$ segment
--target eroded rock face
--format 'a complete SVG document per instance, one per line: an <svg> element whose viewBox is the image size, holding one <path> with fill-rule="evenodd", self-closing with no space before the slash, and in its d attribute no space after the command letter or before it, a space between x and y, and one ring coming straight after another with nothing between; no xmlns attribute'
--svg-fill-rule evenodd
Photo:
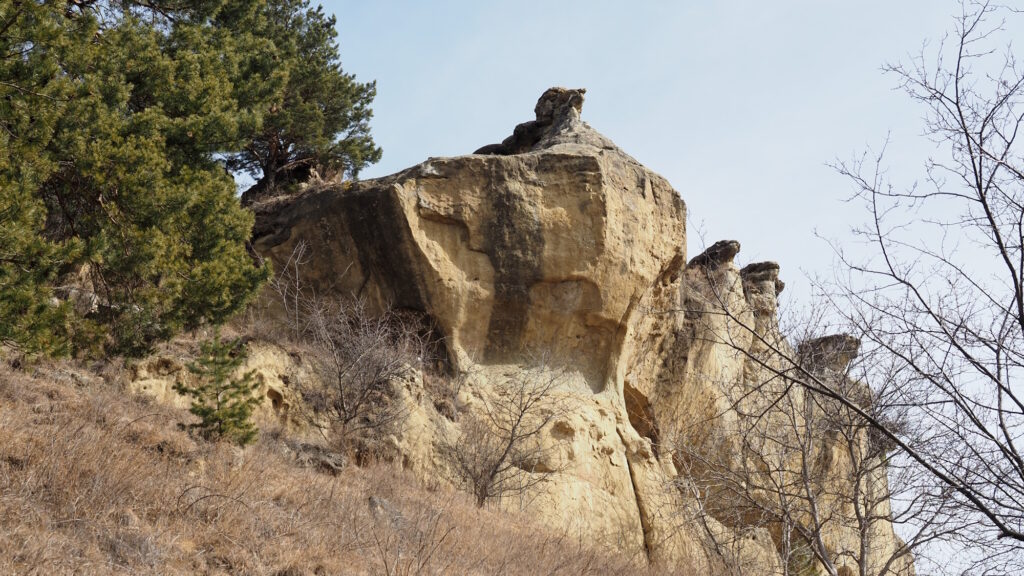
<svg viewBox="0 0 1024 576"><path fill-rule="evenodd" d="M543 358L581 372L593 392L616 388L629 346L624 336L640 315L636 305L657 286L677 285L685 254L685 206L666 180L643 167L579 119L582 91L555 89L547 91L537 106L537 120L520 126L503 146L506 154L435 158L393 176L359 183L349 190L333 188L307 194L282 205L256 206L259 218L254 244L257 251L282 263L300 241L311 247L311 260L304 272L311 281L344 296L356 295L376 304L427 312L444 334L452 363L461 371L476 364L520 364Z"/></svg>
<svg viewBox="0 0 1024 576"><path fill-rule="evenodd" d="M566 374L560 393L572 407L547 437L565 470L544 484L535 500L540 514L594 540L620 543L626 550L656 558L700 556L697 532L674 529L660 517L678 522L682 496L671 485L671 460L659 459L647 431L641 436L630 423L622 392L627 372L636 381L648 381L661 366L648 349L672 334L672 324L650 314L656 308L681 321L681 312L676 310L685 255L685 205L667 181L638 163L580 120L583 90L551 89L542 96L535 109L536 119L520 125L509 139L468 156L432 159L393 176L360 183L347 190L332 188L257 206L256 250L281 265L301 242L312 248L304 275L320 289L363 298L373 306L407 308L428 314L443 335L454 371L474 374L472 389L504 377L509 367L543 364L551 371ZM430 476L443 466L426 441L438 419L415 411L410 420L425 429L408 434L409 463ZM655 338L653 327L668 326Z"/></svg>
<svg viewBox="0 0 1024 576"><path fill-rule="evenodd" d="M740 526L702 514L700 501L708 492L680 471L681 461L670 446L681 439L695 446L710 447L738 466L746 456L730 433L738 417L734 402L752 382L768 382L773 359L758 363L773 344L791 352L778 330L777 297L783 287L775 262L756 263L739 270L733 261L741 246L735 241L718 242L686 264L685 205L666 180L642 166L581 120L584 90L552 88L537 103L534 120L518 125L511 137L466 156L430 159L393 176L258 202L253 248L281 268L301 245L308 247L301 275L321 293L363 299L372 309L405 308L424 314L443 336L451 371L471 376L460 393L464 410L486 401L489 387L537 364L560 377L559 399L568 409L543 436L556 473L515 505L526 505L556 528L660 562L711 571L728 555L744 567L745 573L782 574L769 529ZM422 381L403 385L411 413L405 435L397 441L406 466L431 480L448 476L436 443L460 425L422 398ZM731 541L730 550L711 550L709 538Z"/></svg>
<svg viewBox="0 0 1024 576"><path fill-rule="evenodd" d="M512 135L499 144L492 144L480 148L473 154L486 154L507 155L518 154L552 146L552 139L560 135L579 133L579 120L584 98L585 89L550 88L541 96L535 108L536 119L517 125ZM598 143L593 133L587 136L593 143Z"/></svg>

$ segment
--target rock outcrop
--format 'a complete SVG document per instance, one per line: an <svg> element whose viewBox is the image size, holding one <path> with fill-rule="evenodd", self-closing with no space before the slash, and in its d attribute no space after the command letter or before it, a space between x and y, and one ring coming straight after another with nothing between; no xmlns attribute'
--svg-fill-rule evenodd
<svg viewBox="0 0 1024 576"><path fill-rule="evenodd" d="M537 105L537 121L517 127L516 134L499 147L516 153L433 159L390 177L359 183L349 190L329 189L298 197L285 204L257 205L259 219L253 243L257 251L274 259L286 258L301 241L312 247L312 261L304 272L309 280L338 294L364 298L374 305L425 311L444 334L452 364L460 371L477 364L520 364L539 354L579 371L593 393L620 383L629 326L642 316L636 306L652 292L671 293L684 263L685 206L666 180L643 167L579 119L582 91L549 90Z"/></svg>
<svg viewBox="0 0 1024 576"><path fill-rule="evenodd" d="M455 158L434 158L395 175L357 184L349 190L329 189L259 206L254 248L262 254L283 263L301 242L313 249L304 275L322 290L363 298L370 306L404 308L426 313L442 334L453 371L473 374L469 388L487 388L487 382L509 378L509 368L541 363L564 381L559 392L571 407L546 440L563 461L562 470L535 495L536 508L550 520L590 539L616 543L626 550L654 557L700 555L695 535L680 535L661 521L678 523L684 508L669 480L674 476L670 460L658 459L653 444L631 425L622 398L626 372L642 380L659 367L650 357L652 309L676 309L685 254L685 205L666 180L645 168L579 119L584 91L551 89L539 99L536 121L520 125L510 139L481 153ZM412 439L407 461L430 476L442 465L429 446ZM429 426L431 416L412 414L411 420ZM409 438L431 438L429 430Z"/></svg>
<svg viewBox="0 0 1024 576"><path fill-rule="evenodd" d="M260 395L265 400L256 408L255 415L260 422L270 422L295 429L304 425L293 409L300 401L299 394L292 384L309 380L314 377L310 366L301 362L280 347L272 344L250 342L248 346L248 356L238 372L252 374ZM129 365L129 389L133 392L151 397L162 403L187 409L190 400L175 391L175 385L194 386L196 377L188 368L192 351L171 348Z"/></svg>
<svg viewBox="0 0 1024 576"><path fill-rule="evenodd" d="M647 169L581 120L584 91L555 88L544 93L535 107L536 120L520 124L506 140L461 157L435 158L388 177L346 185L307 190L291 197L267 199L257 203L253 250L282 266L301 245L308 248L302 275L320 293L362 299L371 310L406 309L422 314L443 339L448 369L465 377L459 403L469 411L487 401L489 389L536 366L560 380L557 395L565 410L542 437L554 471L525 497L504 505L527 506L553 526L592 542L602 542L655 561L711 572L724 563L746 567L744 573L781 574L777 527L749 525L709 513L713 492L682 467L694 464L681 456L673 443L716 450L722 461L740 466L749 455L733 434L746 406L736 403L754 385L765 393L742 402L757 403L786 387L771 371L782 366L771 354L777 348L795 355L778 330L779 265L767 261L737 269L738 241L719 242L686 263L685 203L665 179ZM423 383L413 378L402 387L411 410L405 434L397 440L405 465L426 478L447 478L438 442L460 426L423 399ZM819 348L841 356L850 347L824 341ZM844 536L836 536L832 545L845 546Z"/></svg>

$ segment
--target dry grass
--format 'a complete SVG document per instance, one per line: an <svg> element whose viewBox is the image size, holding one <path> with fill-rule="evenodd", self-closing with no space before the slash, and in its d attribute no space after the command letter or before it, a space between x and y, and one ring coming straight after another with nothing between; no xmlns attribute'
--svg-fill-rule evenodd
<svg viewBox="0 0 1024 576"><path fill-rule="evenodd" d="M70 365L51 367L31 375L0 366L0 574L615 574L649 573L610 550L596 550L516 516L474 507L468 497L439 488L427 490L401 471L386 465L349 469L335 476L297 467L281 441L266 433L257 444L246 449L194 440L179 428L191 418L187 413L128 396L114 384L116 369L100 377Z"/></svg>

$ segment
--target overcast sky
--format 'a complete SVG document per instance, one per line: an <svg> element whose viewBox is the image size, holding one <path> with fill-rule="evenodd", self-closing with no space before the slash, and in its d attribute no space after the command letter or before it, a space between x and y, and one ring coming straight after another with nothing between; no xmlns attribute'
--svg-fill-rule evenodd
<svg viewBox="0 0 1024 576"><path fill-rule="evenodd" d="M941 38L958 7L950 0L857 1L793 0L731 2L483 1L326 1L325 8L337 15L343 67L362 81L377 80L373 134L384 153L382 162L364 171L363 178L385 175L433 157L464 154L508 136L516 123L532 119L536 98L549 86L586 87L583 119L641 162L667 178L686 201L690 217L689 258L717 239L741 241L740 264L761 260L778 260L791 299L806 299L810 291L805 275L828 275L834 260L829 246L815 234L846 242L848 229L866 216L857 206L842 203L852 188L825 163L880 145L889 133L888 159L898 180L912 181L931 147L921 136L922 110L896 88L896 79L881 72L884 63L904 61L920 51L923 40Z"/></svg>

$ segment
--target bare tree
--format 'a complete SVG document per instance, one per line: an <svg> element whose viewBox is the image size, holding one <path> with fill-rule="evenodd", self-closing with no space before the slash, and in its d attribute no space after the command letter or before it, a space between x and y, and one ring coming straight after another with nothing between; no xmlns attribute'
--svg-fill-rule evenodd
<svg viewBox="0 0 1024 576"><path fill-rule="evenodd" d="M774 370L748 370L762 376L738 385L722 384L729 399L728 410L695 426L718 430L718 441L696 443L685 428L670 444L683 477L679 486L694 495L702 513L732 529L724 532L704 521L705 532L712 549L735 575L748 573L752 567L736 553L736 546L760 530L769 533L782 561L783 575L823 573L835 576L910 576L916 553L937 542L952 542L969 523L942 495L920 491L925 476L921 468L893 461L893 445L843 402L815 394ZM907 432L900 408L891 404L893 388L870 389L852 376L850 364L860 343L847 335L807 339L793 356L816 377L893 429ZM745 359L755 365L784 366L782 346L772 345ZM893 526L903 526L904 541L894 538ZM735 340L722 340L732 346L741 344Z"/></svg>
<svg viewBox="0 0 1024 576"><path fill-rule="evenodd" d="M738 575L749 572L749 558L740 557L746 540L767 528L784 562L785 573L802 573L801 567L831 574L902 574L911 569L908 562L934 559L942 565L924 563L935 572L998 573L1012 561L1009 547L994 548L981 534L980 517L955 499L956 490L940 478L941 471L926 460L935 436L932 423L915 410L928 400L902 387L902 363L874 347L858 357L859 339L844 335L818 338L834 310L821 308L782 331L778 325L778 294L784 285L777 278L778 264L756 263L739 270L732 264L740 244L724 240L690 261L684 276L684 309L687 319L688 357L698 362L690 378L716 388L725 398L706 419L683 419L683 429L662 431L681 475L678 486L694 496L704 517L699 518L714 552ZM894 526L904 540L893 538ZM788 342L803 342L795 350ZM721 531L716 521L732 529ZM950 561L954 552L959 566Z"/></svg>
<svg viewBox="0 0 1024 576"><path fill-rule="evenodd" d="M888 182L882 154L834 164L858 189L853 199L863 201L871 217L866 227L857 231L876 255L863 261L837 245L844 274L822 288L840 324L862 342L864 359L857 380L876 385L868 403L838 380L818 372L789 347L761 329L757 319L734 313L727 290L719 290L717 313L729 318L729 330L715 337L734 346L763 371L802 390L809 403L826 408L823 413L841 416L837 432L851 439L866 434L872 446L886 446L883 454L857 454L849 444L850 461L868 472L880 458L889 479L893 522L924 535L921 551L933 545L942 561L935 571L971 574L1020 573L1024 568L1024 456L1020 453L1024 426L1024 398L1019 379L1024 365L1024 157L1018 135L1024 119L1024 69L1013 55L1005 34L1021 13L989 2L962 2L954 33L931 53L928 44L911 64L888 67L911 97L926 107L926 130L945 159L929 158L922 182L902 190ZM861 505L856 522L871 518L871 506ZM758 349L770 351L770 361L756 353ZM898 491L893 478L908 481Z"/></svg>
<svg viewBox="0 0 1024 576"><path fill-rule="evenodd" d="M304 267L308 260L308 246L300 242L276 273L269 286L270 299L265 305L274 308L273 315L284 320L288 338L304 349L318 377L317 381L296 383L305 403L309 423L318 429L336 450L357 458L383 455L386 439L400 433L408 411L398 387L402 378L413 377L413 370L429 365L431 354L431 334L418 315L389 309L370 311L363 300L318 294L304 279Z"/></svg>
<svg viewBox="0 0 1024 576"><path fill-rule="evenodd" d="M373 522L371 532L376 559L379 563L379 572L386 576L417 576L421 574L433 574L446 573L451 570L454 559L449 555L442 554L444 544L456 535L456 526L450 523L449 510L450 501L434 502L435 508L423 506L411 517L407 518L385 500L371 495L369 502Z"/></svg>
<svg viewBox="0 0 1024 576"><path fill-rule="evenodd" d="M420 366L426 351L423 339L416 329L398 314L388 311L378 315L370 315L359 301L322 300L310 302L306 317L307 343L314 352L313 356L320 382L302 387L302 395L313 416L312 422L327 433L337 448L358 458L380 454L383 447L380 441L391 435L399 434L408 411L395 384L403 377L411 377L411 367Z"/></svg>
<svg viewBox="0 0 1024 576"><path fill-rule="evenodd" d="M1024 427L1024 149L1018 137L1024 121L1024 67L1015 58L1008 37L1014 26L1020 29L1020 13L991 3L964 1L954 32L933 50L926 46L911 63L887 67L911 98L926 108L925 131L942 154L926 161L922 182L902 189L887 180L883 153L834 165L856 185L855 199L864 203L871 219L858 233L873 249L874 257L864 260L837 248L845 274L825 287L834 305L885 372L869 371L871 382L886 377L903 396L911 417L927 430L926 440L906 454L928 470L950 499L980 515L988 528L987 553L1020 568L1024 562L1024 455L1021 451Z"/></svg>
<svg viewBox="0 0 1024 576"><path fill-rule="evenodd" d="M489 501L511 495L522 494L545 480L561 466L552 462L552 455L541 441L542 432L564 411L555 394L562 378L561 373L547 370L542 366L523 370L506 381L492 384L490 392L474 409L462 411L460 415L460 434L444 439L442 453L458 482L465 484L475 497L477 505L482 507Z"/></svg>

